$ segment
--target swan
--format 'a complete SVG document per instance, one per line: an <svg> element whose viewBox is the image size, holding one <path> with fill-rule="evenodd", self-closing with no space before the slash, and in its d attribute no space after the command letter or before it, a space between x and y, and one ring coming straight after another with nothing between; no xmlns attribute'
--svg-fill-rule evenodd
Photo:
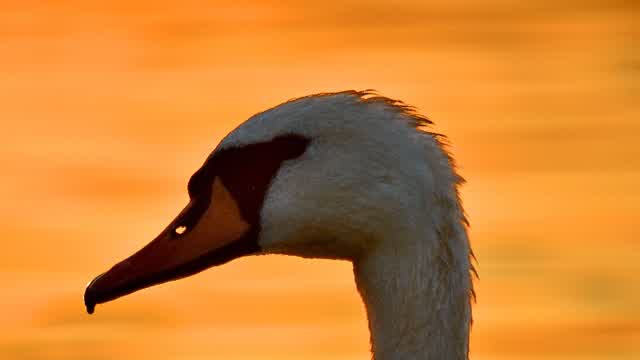
<svg viewBox="0 0 640 360"><path fill-rule="evenodd" d="M188 181L189 202L176 218L150 243L90 282L85 291L84 300L88 313L93 313L95 306L150 286L185 277L243 256L263 254L281 254L352 261L357 289L365 305L370 333L371 352L374 359L468 359L470 329L472 318L474 260L468 237L468 225L458 191L463 179L456 173L454 161L445 146L446 137L429 131L433 123L402 102L384 97L371 90L316 94L291 100L253 116L226 136Z"/></svg>

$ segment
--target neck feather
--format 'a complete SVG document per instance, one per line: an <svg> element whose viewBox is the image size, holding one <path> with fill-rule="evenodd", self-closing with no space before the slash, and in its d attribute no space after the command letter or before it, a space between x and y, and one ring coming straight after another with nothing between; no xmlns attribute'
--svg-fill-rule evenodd
<svg viewBox="0 0 640 360"><path fill-rule="evenodd" d="M468 360L469 331L471 319L470 297L472 293L468 247L467 252L456 257L449 245L456 242L468 244L464 230L444 232L439 230L414 241L384 241L389 247L376 249L354 263L354 271L357 285L366 307L371 335L372 352L374 360L407 359L433 359ZM456 233L464 239L451 239Z"/></svg>

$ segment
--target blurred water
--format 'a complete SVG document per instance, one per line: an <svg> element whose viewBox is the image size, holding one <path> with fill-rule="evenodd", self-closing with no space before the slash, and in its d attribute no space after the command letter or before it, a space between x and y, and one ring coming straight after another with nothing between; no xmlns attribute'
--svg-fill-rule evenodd
<svg viewBox="0 0 640 360"><path fill-rule="evenodd" d="M186 201L186 181L221 137L251 114L293 97L324 91L371 88L414 105L436 122L438 131L448 134L468 184L462 192L472 223L472 239L479 261L478 300L472 337L472 359L635 359L640 357L640 288L636 286L640 252L637 236L640 171L640 60L638 6L632 2L569 1L528 3L496 0L470 4L459 1L387 3L383 2L238 2L204 6L194 2L110 2L108 6L78 2L14 2L2 5L0 16L0 113L5 137L0 145L0 221L5 233L1 240L0 357L4 359L78 359L153 358L157 359L252 358L368 359L368 337L363 309L356 294L349 264L275 257L245 259L183 281L148 290L98 309L93 317L85 315L81 297L87 280L150 240Z"/></svg>

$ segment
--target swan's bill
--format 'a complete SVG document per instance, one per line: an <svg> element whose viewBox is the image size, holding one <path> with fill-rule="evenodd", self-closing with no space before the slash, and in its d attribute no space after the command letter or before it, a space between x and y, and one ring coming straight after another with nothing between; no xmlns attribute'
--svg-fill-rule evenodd
<svg viewBox="0 0 640 360"><path fill-rule="evenodd" d="M88 313L93 313L95 305L109 301L147 287L192 275L212 266L224 263L241 256L256 253L259 249L251 225L242 217L239 205L220 179L216 177L213 182L209 199L192 199L188 205L166 229L152 241L132 256L117 264L107 271L90 282L85 291L84 300ZM198 218L193 221L194 215Z"/></svg>

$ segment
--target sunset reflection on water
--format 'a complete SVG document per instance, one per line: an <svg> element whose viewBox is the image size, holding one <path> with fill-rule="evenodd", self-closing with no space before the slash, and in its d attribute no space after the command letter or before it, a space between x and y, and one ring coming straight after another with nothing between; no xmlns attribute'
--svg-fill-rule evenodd
<svg viewBox="0 0 640 360"><path fill-rule="evenodd" d="M384 95L404 100L435 121L437 131L447 134L468 184L462 189L480 274L471 348L472 359L640 359L640 244L637 239L640 208L640 60L638 7L628 2L526 2L493 0L480 3L411 1L389 8L388 2L290 2L242 1L205 5L200 2L109 2L109 6L78 1L12 2L0 10L0 112L4 133L0 149L0 217L3 233L0 257L1 309L0 359L25 359L369 359L365 312L357 295L349 263L270 256L246 258L184 280L153 288L99 307L93 317L85 314L81 296L88 280L151 240L187 202L186 180L225 134L254 113L291 98L317 92L374 88Z"/></svg>

